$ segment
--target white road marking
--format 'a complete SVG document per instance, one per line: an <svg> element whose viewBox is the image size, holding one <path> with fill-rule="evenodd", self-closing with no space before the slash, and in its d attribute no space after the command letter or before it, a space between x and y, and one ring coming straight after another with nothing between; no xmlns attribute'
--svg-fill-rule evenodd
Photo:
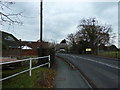
<svg viewBox="0 0 120 90"><path fill-rule="evenodd" d="M76 56L70 55L75 58L76 57L86 60L98 63L104 65L105 65L112 68L119 69L120 69L118 66L113 65L105 63L98 61L90 59L77 56Z"/></svg>

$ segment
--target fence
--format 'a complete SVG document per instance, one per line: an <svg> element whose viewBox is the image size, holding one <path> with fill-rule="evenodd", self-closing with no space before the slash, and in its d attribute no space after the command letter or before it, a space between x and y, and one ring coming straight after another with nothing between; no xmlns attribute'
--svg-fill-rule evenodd
<svg viewBox="0 0 120 90"><path fill-rule="evenodd" d="M16 76L25 72L28 72L29 70L29 76L33 75L32 74L32 70L40 67L46 65L48 65L48 68L50 68L50 55L46 56L34 58L31 58L20 60L7 62L1 63L0 64L1 65L13 63L25 61L30 61L29 64L29 69L22 71L7 77L0 79L0 81L2 81ZM35 67L32 67L32 60L35 59L33 60L42 59L43 58L48 58L48 62Z"/></svg>
<svg viewBox="0 0 120 90"><path fill-rule="evenodd" d="M24 56L38 56L38 54L37 50L22 50L21 55Z"/></svg>
<svg viewBox="0 0 120 90"><path fill-rule="evenodd" d="M6 57L7 56L13 56L17 57L21 55L21 50L19 49L10 49L8 50L2 50L2 54L1 55Z"/></svg>

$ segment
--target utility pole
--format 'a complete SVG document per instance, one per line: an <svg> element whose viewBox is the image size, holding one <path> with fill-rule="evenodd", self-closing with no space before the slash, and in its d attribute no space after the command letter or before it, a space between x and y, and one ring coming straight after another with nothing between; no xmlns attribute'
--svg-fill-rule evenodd
<svg viewBox="0 0 120 90"><path fill-rule="evenodd" d="M42 12L43 8L43 2L44 1L40 0L40 39L38 51L38 55L39 57L43 56L43 52L42 39L42 33L43 27L42 29L43 21L43 10ZM38 60L38 65L42 64L41 60Z"/></svg>
<svg viewBox="0 0 120 90"><path fill-rule="evenodd" d="M43 0L41 0L40 3L40 42L42 42L42 31L43 19Z"/></svg>
<svg viewBox="0 0 120 90"><path fill-rule="evenodd" d="M91 29L95 30L95 23L94 25L95 21L95 19L94 17L92 21L93 25L92 24L93 28ZM96 51L93 46L91 46L92 48L92 53L94 54Z"/></svg>

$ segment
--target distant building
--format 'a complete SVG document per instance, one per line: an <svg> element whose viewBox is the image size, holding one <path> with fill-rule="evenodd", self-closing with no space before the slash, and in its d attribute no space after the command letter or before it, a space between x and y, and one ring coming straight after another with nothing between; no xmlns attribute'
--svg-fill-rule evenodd
<svg viewBox="0 0 120 90"><path fill-rule="evenodd" d="M61 41L59 45L58 43L55 48L56 51L59 52L65 52L68 46L67 47L66 40L65 39Z"/></svg>
<svg viewBox="0 0 120 90"><path fill-rule="evenodd" d="M8 56L12 57L15 57L20 56L21 52L20 46L20 42L16 37L11 34L6 32L0 31L0 32L2 35L2 41L1 40L0 42L2 42L2 50L1 53L2 51L2 56L5 56L10 57Z"/></svg>
<svg viewBox="0 0 120 90"><path fill-rule="evenodd" d="M0 32L2 35L2 41L0 41L1 45L2 43L2 48L0 52L2 55L3 56L12 57L27 56L38 56L38 52L39 54L38 49L40 49L41 48L41 44L42 45L42 49L44 49L44 51L43 53L45 53L48 51L45 51L45 49L49 48L48 47L48 42L42 42L42 43L38 41L22 41L17 39L16 37L9 33L0 31Z"/></svg>
<svg viewBox="0 0 120 90"><path fill-rule="evenodd" d="M0 31L1 34L2 32L2 49L4 50L15 49L19 49L20 48L19 45L20 47L20 42L16 37L11 34L6 32Z"/></svg>
<svg viewBox="0 0 120 90"><path fill-rule="evenodd" d="M114 45L104 46L106 45L101 44L99 47L99 52L110 51L119 51L119 49Z"/></svg>
<svg viewBox="0 0 120 90"><path fill-rule="evenodd" d="M43 55L47 54L47 51L46 51L48 47L48 42L44 42L40 43L42 42L28 41L21 41L22 55L23 56L40 56L37 54L40 54L38 50L41 48L41 44L43 49L44 49L44 52L42 52Z"/></svg>
<svg viewBox="0 0 120 90"><path fill-rule="evenodd" d="M33 49L31 50L36 50L41 47L39 46L42 45L42 48L48 48L48 42L44 42L40 43L42 42L29 41L21 41L21 47L27 46L31 48Z"/></svg>

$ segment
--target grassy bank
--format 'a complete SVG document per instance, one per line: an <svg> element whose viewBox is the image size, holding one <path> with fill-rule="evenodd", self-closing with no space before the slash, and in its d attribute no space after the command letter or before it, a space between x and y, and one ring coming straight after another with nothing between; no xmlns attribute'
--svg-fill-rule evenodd
<svg viewBox="0 0 120 90"><path fill-rule="evenodd" d="M6 80L2 82L2 88L53 88L54 86L53 87L53 82L55 75L55 71L54 69L44 68L46 67L42 67L34 70L32 70L32 75L30 78L29 73L29 72L24 73L12 78ZM3 73L4 76L9 73L10 75L12 71L11 69L11 71L9 70L5 71ZM21 71L20 69L16 71ZM16 72L14 69L13 72Z"/></svg>
<svg viewBox="0 0 120 90"><path fill-rule="evenodd" d="M109 52L105 52L99 53L99 56L101 56L113 58L120 58L120 52L116 51L111 51Z"/></svg>

